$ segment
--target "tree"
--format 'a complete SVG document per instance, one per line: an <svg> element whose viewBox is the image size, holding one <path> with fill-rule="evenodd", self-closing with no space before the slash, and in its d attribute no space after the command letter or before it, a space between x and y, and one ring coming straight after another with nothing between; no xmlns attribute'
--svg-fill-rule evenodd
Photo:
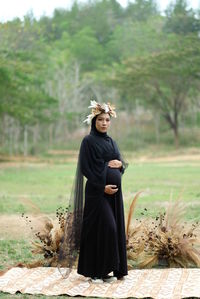
<svg viewBox="0 0 200 299"><path fill-rule="evenodd" d="M135 0L133 3L129 2L127 7L125 11L125 15L132 19L134 21L146 21L148 18L153 16L154 17L158 15L159 13L158 11L156 2L153 0Z"/></svg>
<svg viewBox="0 0 200 299"><path fill-rule="evenodd" d="M39 75L42 73L34 59L31 63L27 57L26 52L19 52L11 53L7 51L1 51L0 54L0 117L8 116L17 121L17 123L21 126L24 133L24 155L27 155L27 147L28 139L27 126L33 125L39 121L41 122L46 121L51 117L50 112L52 107L55 106L55 100L46 94L43 87L43 81ZM10 141L13 137L12 131L10 132Z"/></svg>
<svg viewBox="0 0 200 299"><path fill-rule="evenodd" d="M104 54L102 46L99 44L97 38L95 37L95 33L91 28L87 27L85 27L85 28L81 30L72 37L71 51L81 66L84 71L90 71L96 68L97 68L100 63L103 63Z"/></svg>
<svg viewBox="0 0 200 299"><path fill-rule="evenodd" d="M96 37L98 41L101 45L105 45L109 40L111 35L117 24L121 22L123 17L123 10L119 3L115 0L101 0L103 1L96 0L92 0L94 1L89 1L80 7L79 17L78 20L80 28L79 30L85 27L91 27L95 33Z"/></svg>
<svg viewBox="0 0 200 299"><path fill-rule="evenodd" d="M169 49L158 53L154 53L150 55L137 58L128 59L121 64L115 67L116 73L112 80L115 85L123 94L128 95L130 100L133 101L139 99L157 111L160 112L174 133L174 138L176 146L178 146L179 140L179 119L181 115L190 103L190 97L196 95L195 92L199 88L200 78L200 41L195 37L190 37L183 39L179 38L178 41L176 36L175 40Z"/></svg>
<svg viewBox="0 0 200 299"><path fill-rule="evenodd" d="M149 53L161 51L166 45L167 41L166 37L162 31L162 27L163 21L161 17L156 17L152 18L148 17L150 18L144 22L140 21L130 21L125 22L121 25L117 25L109 41L106 46L106 54L107 64L112 64L113 61L119 62L129 57L145 55Z"/></svg>
<svg viewBox="0 0 200 299"><path fill-rule="evenodd" d="M166 19L165 24L163 28L164 31L169 33L173 33L185 35L187 34L194 33L198 34L200 30L200 20L196 17L195 12L192 8L188 9L187 1L183 0L176 0L175 3L171 3L168 7L166 11Z"/></svg>

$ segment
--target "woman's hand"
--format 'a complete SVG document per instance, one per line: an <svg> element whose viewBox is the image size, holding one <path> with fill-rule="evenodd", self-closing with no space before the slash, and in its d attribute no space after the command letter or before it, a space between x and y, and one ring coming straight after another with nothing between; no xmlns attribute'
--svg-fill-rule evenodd
<svg viewBox="0 0 200 299"><path fill-rule="evenodd" d="M109 167L114 168L121 168L122 166L122 162L120 160L114 159L116 160L110 160L108 164Z"/></svg>
<svg viewBox="0 0 200 299"><path fill-rule="evenodd" d="M117 185L106 185L104 191L106 194L110 194L111 195L117 192L118 190Z"/></svg>

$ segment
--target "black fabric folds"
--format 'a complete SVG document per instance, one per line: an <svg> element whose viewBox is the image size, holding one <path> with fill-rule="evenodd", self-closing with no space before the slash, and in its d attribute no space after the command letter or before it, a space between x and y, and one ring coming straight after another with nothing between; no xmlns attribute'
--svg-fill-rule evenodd
<svg viewBox="0 0 200 299"><path fill-rule="evenodd" d="M95 126L96 119L93 118L90 134L84 137L81 144L73 192L70 201L66 221L65 231L59 254L59 264L71 268L77 259L78 261L77 272L85 276L94 277L103 277L113 270L116 275L127 275L126 240L125 233L123 200L121 186L121 176L127 166L122 160L120 153L116 144L107 134L98 132ZM119 190L113 195L107 195L104 190L106 184L116 184ZM123 163L122 169L108 167L108 162L115 159L121 160ZM87 179L84 187L83 177Z"/></svg>
<svg viewBox="0 0 200 299"><path fill-rule="evenodd" d="M81 230L83 214L84 200L84 178L80 166L80 152L79 154L77 166L76 173L67 209L65 225L64 230L64 234L60 246L58 256L58 268L63 267L68 267L70 270L74 265L79 251Z"/></svg>

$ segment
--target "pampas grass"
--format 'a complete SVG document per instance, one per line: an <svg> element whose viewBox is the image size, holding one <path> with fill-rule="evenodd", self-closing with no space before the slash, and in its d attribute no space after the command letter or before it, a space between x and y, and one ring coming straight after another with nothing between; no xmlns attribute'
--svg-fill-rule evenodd
<svg viewBox="0 0 200 299"><path fill-rule="evenodd" d="M64 230L66 215L68 208L64 209L60 207L56 211L57 222L53 221L50 217L45 216L41 216L34 220L36 226L41 228L35 232L35 240L31 241L32 248L31 252L34 254L43 256L43 260L38 261L31 264L25 265L29 267L34 267L34 265L38 266L38 262L42 266L49 266L53 267L57 266L58 262L58 258L61 241L64 234ZM31 223L31 220L29 220L29 217L22 214L25 219L27 224ZM31 229L35 229L34 228L32 223L31 225Z"/></svg>
<svg viewBox="0 0 200 299"><path fill-rule="evenodd" d="M129 268L132 268L136 265L142 268L149 268L162 265L162 266L173 267L200 267L200 235L199 222L185 222L183 217L187 207L179 199L175 202L170 202L166 211L160 214L153 219L143 219L138 225L137 221L132 227L129 220L127 224L127 251L129 263ZM128 220L132 217L134 210L130 207L128 215ZM136 202L137 197L136 195L132 202Z"/></svg>
<svg viewBox="0 0 200 299"><path fill-rule="evenodd" d="M177 267L200 267L200 223L195 221L191 222L184 222L184 216L187 206L179 199L174 202L169 202L167 210L154 218L144 218L138 222L136 220L131 226L131 222L134 212L141 190L135 196L130 206L127 218L126 232L127 244L127 251L129 270L136 266L142 268L149 268L158 266ZM43 260L27 265L30 267L40 264L40 266L58 266L58 258L61 241L64 235L65 222L68 209L58 208L56 212L57 223L47 216L39 217L41 229L35 233L36 240L32 241L32 254L43 255ZM31 225L31 229L34 229L28 216L22 215L26 220L27 223Z"/></svg>

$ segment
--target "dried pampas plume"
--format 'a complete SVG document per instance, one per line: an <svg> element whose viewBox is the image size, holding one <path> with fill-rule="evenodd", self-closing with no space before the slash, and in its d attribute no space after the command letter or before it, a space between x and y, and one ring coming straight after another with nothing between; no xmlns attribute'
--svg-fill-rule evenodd
<svg viewBox="0 0 200 299"><path fill-rule="evenodd" d="M146 268L159 266L172 267L183 267L200 266L200 227L199 222L185 222L184 217L186 206L180 199L174 202L169 202L168 207L165 212L161 213L154 218L143 218L138 222L131 226L131 221L135 210L137 201L142 190L135 195L128 212L126 229L127 247L127 251L129 270L135 267ZM39 218L40 222L40 230L35 233L36 240L32 242L32 253L38 255L43 255L43 260L24 265L25 267L48 266L57 266L58 260L58 256L62 238L64 234L66 215L69 209L58 208L56 212L56 216L58 220L57 224L50 218L45 215ZM34 229L29 217L22 214L22 216L31 227L32 231Z"/></svg>
<svg viewBox="0 0 200 299"><path fill-rule="evenodd" d="M57 222L54 221L49 217L45 215L38 217L34 222L38 229L34 234L36 238L35 240L31 242L32 248L31 252L36 255L43 255L44 259L31 264L25 264L30 268L36 266L38 266L38 262L39 262L40 266L50 266L54 267L57 266L58 258L59 251L62 238L63 238L66 215L68 208L64 209L64 208L59 207L56 211ZM26 218L25 219L27 224L32 223L28 216L25 216L23 212L22 217ZM34 230L33 224L31 224L31 229Z"/></svg>
<svg viewBox="0 0 200 299"><path fill-rule="evenodd" d="M199 222L185 222L183 217L186 210L185 204L179 200L175 202L170 202L166 212L160 214L153 219L145 218L138 224L133 227L130 226L130 220L127 224L127 251L129 268L133 268L136 266L142 268L158 266L177 267L183 267L200 266L200 252L199 248L200 244L200 237ZM128 219L132 217L134 209L130 207ZM136 197L133 200L134 203L136 201Z"/></svg>

